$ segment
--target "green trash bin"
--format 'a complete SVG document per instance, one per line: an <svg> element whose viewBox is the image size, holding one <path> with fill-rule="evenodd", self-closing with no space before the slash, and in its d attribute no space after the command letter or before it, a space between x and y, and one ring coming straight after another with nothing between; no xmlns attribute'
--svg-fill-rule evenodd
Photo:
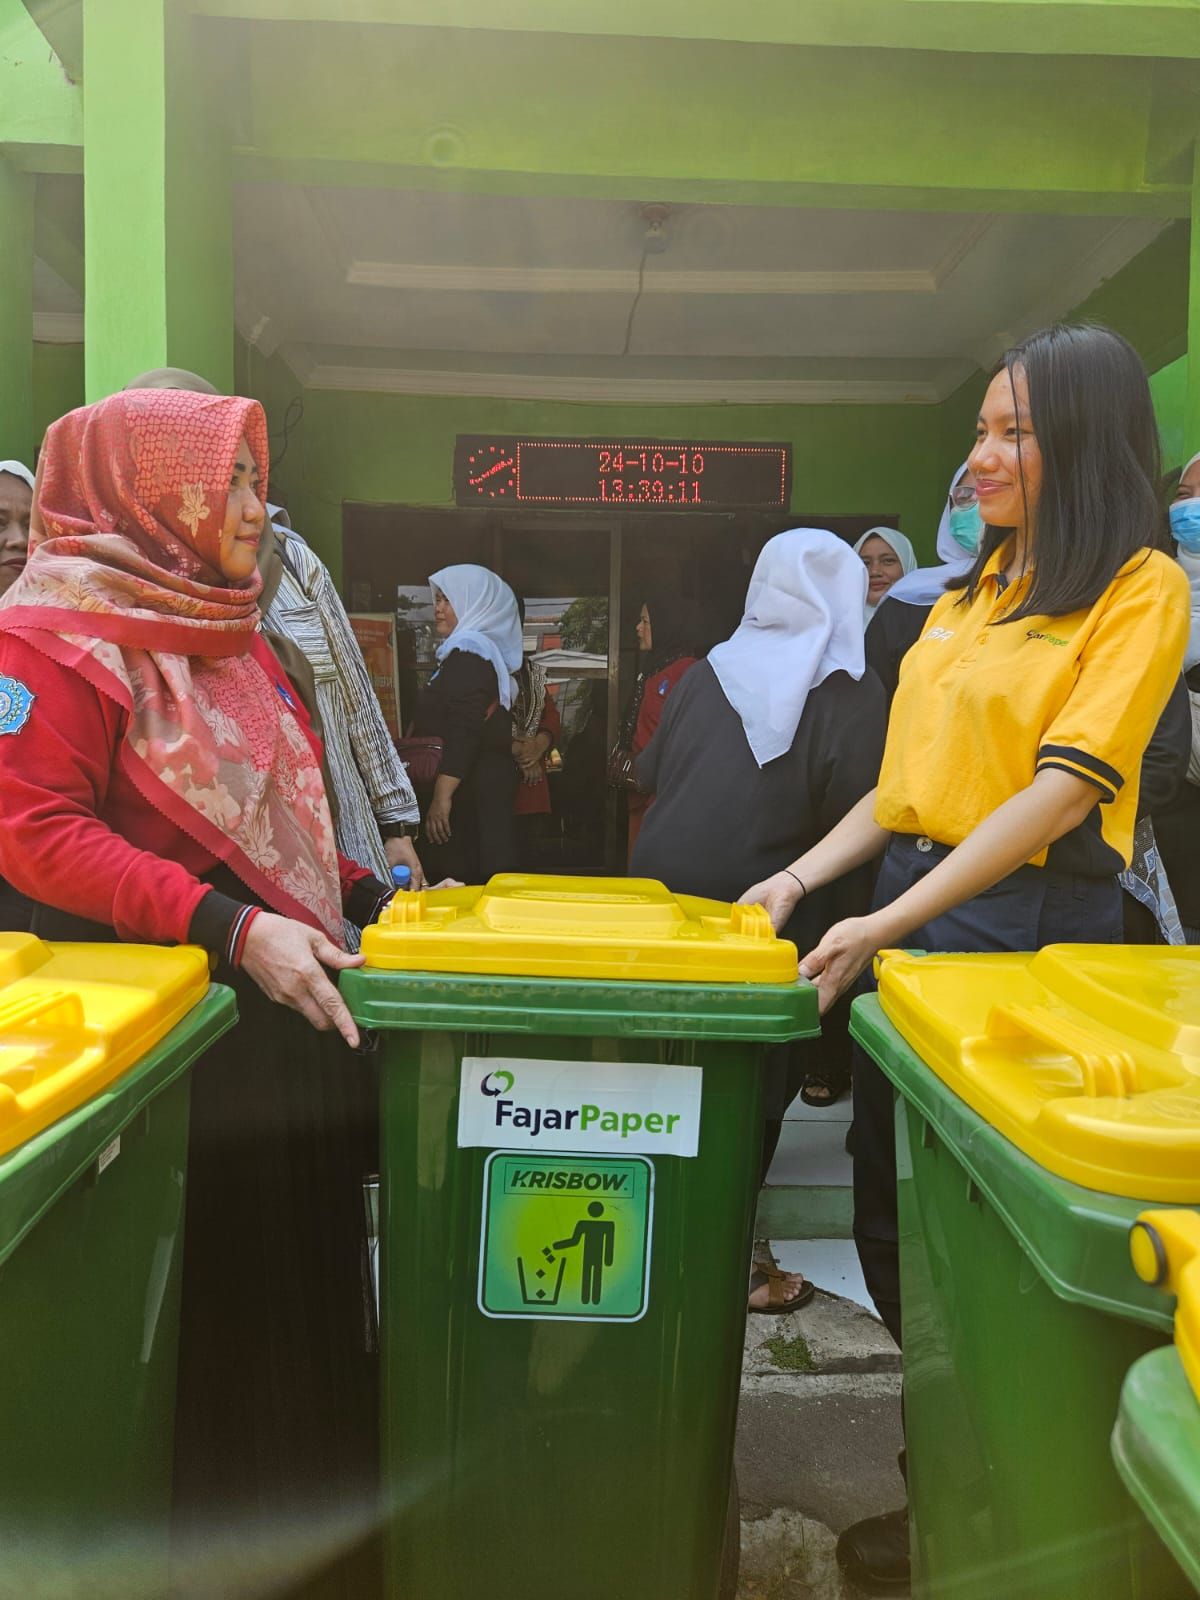
<svg viewBox="0 0 1200 1600"><path fill-rule="evenodd" d="M440 1600L615 1600L711 1600L720 1592L754 1218L760 1178L763 1080L768 1047L818 1033L816 991L797 978L795 947L776 940L763 910L674 897L649 881L511 877L474 890L397 898L384 925L366 932L367 968L342 974L342 991L359 1025L381 1032L380 1329L388 1596Z"/></svg>
<svg viewBox="0 0 1200 1600"><path fill-rule="evenodd" d="M191 1063L237 1020L233 994L210 984L208 958L202 950L100 944L48 945L25 934L0 934L0 1343L7 1373L0 1392L0 1590L5 1600L84 1595L90 1600L158 1600L166 1595L181 1251Z"/></svg>
<svg viewBox="0 0 1200 1600"><path fill-rule="evenodd" d="M1193 1075L1200 1018L1200 957L1159 949L1060 947L1031 956L889 956L880 963L880 994L855 1001L851 1031L895 1086L906 1421L914 1595L924 1600L1176 1600L1192 1590L1130 1498L1113 1467L1109 1443L1123 1381L1133 1363L1170 1339L1174 1298L1130 1273L1129 1229L1149 1200L1172 1205L1200 1196L1200 1085Z"/></svg>
<svg viewBox="0 0 1200 1600"><path fill-rule="evenodd" d="M1200 1214L1190 1211L1144 1212L1130 1236L1134 1262L1143 1280L1162 1283L1177 1295L1176 1348L1155 1351L1141 1358L1131 1369L1122 1388L1119 1416L1112 1437L1113 1459L1126 1486L1200 1594Z"/></svg>
<svg viewBox="0 0 1200 1600"><path fill-rule="evenodd" d="M1190 1580L1195 1592L1200 1594L1200 1403L1189 1385L1177 1351L1163 1348L1143 1356L1131 1369L1122 1388L1119 1414L1112 1438L1113 1457L1123 1482Z"/></svg>

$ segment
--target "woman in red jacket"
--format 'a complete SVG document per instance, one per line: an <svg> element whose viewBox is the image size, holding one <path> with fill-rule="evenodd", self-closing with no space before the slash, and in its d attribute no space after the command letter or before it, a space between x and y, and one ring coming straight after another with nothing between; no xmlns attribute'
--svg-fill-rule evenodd
<svg viewBox="0 0 1200 1600"><path fill-rule="evenodd" d="M357 1445L370 1439L372 1400L363 1354L357 1259L362 1173L371 1168L371 1083L352 1054L359 1035L326 971L360 964L342 948L342 921L370 922L389 889L336 852L317 739L284 673L259 633L257 550L264 526L268 451L265 417L255 401L178 392L129 391L63 417L47 434L39 478L40 540L22 576L0 601L0 780L5 798L0 873L37 902L32 930L42 936L201 943L219 962L218 976L238 989L240 1025L194 1072L185 1251L176 1490L196 1510L315 1506L361 1487Z"/></svg>

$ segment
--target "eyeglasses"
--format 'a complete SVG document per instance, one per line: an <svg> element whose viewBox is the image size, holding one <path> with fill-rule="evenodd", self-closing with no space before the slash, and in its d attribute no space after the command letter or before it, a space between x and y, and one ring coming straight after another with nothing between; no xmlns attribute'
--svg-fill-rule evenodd
<svg viewBox="0 0 1200 1600"><path fill-rule="evenodd" d="M955 485L950 494L949 499L952 506L958 508L968 508L977 502L977 490L974 485Z"/></svg>

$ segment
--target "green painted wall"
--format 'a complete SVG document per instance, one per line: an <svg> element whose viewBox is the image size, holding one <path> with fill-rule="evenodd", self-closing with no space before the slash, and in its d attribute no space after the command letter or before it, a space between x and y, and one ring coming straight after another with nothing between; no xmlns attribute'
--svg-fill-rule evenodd
<svg viewBox="0 0 1200 1600"><path fill-rule="evenodd" d="M33 347L33 407L35 443L39 446L46 429L57 418L85 403L84 382L84 349L82 344L61 344L35 343Z"/></svg>
<svg viewBox="0 0 1200 1600"><path fill-rule="evenodd" d="M1187 213L1187 188L1170 195L1146 177L1147 133L1155 86L1153 62L1123 58L960 55L922 50L830 49L687 39L609 37L418 28L283 23L251 29L251 136L244 144L241 170L247 177L286 174L313 183L365 182L547 193L796 204L809 195L828 204L867 203L868 192L884 207Z"/></svg>
<svg viewBox="0 0 1200 1600"><path fill-rule="evenodd" d="M99 399L122 388L136 373L167 364L203 372L222 389L231 388L233 375L233 263L228 132L229 94L217 90L211 45L198 35L193 19L173 0L82 0L88 75L84 107L85 321L88 398Z"/></svg>
<svg viewBox="0 0 1200 1600"><path fill-rule="evenodd" d="M1123 333L1137 349L1149 371L1154 372L1183 353L1187 346L1189 290L1189 228L1185 222L1172 223L1156 240L1091 295L1073 314L1073 319L1098 321Z"/></svg>
<svg viewBox="0 0 1200 1600"><path fill-rule="evenodd" d="M309 537L336 574L340 566L342 500L439 506L452 505L452 460L456 434L477 432L593 435L635 428L648 436L784 440L794 445L793 510L818 515L895 512L920 550L931 555L945 477L937 406L670 407L573 405L446 397L433 398L307 391L303 421L294 431L278 481L297 527ZM279 414L269 415L273 436L280 427Z"/></svg>
<svg viewBox="0 0 1200 1600"><path fill-rule="evenodd" d="M9 442L5 455L24 460L33 445L31 347L33 308L34 181L30 176L13 168L0 150L0 436Z"/></svg>
<svg viewBox="0 0 1200 1600"><path fill-rule="evenodd" d="M234 363L236 392L259 399L267 414L272 465L268 493L273 502L291 504L295 498L288 486L300 480L302 461L304 391L292 371L278 355L266 357L239 337L235 339Z"/></svg>

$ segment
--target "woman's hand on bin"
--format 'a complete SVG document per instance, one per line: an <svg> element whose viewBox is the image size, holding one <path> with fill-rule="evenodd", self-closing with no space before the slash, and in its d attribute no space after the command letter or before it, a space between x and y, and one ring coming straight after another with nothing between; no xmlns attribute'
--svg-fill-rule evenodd
<svg viewBox="0 0 1200 1600"><path fill-rule="evenodd" d="M844 919L829 929L814 950L803 956L799 965L800 975L816 983L819 995L819 1008L822 1015L854 982L885 942L873 917Z"/></svg>
<svg viewBox="0 0 1200 1600"><path fill-rule="evenodd" d="M274 913L261 912L252 922L246 936L241 965L270 999L299 1011L318 1031L338 1030L352 1049L359 1045L359 1031L339 993L324 969L330 968L336 971L362 966L364 957L340 950L320 931Z"/></svg>
<svg viewBox="0 0 1200 1600"><path fill-rule="evenodd" d="M384 848L389 867L408 866L412 875L410 887L415 892L425 887L425 879L422 866L411 838L401 837L393 837L384 841Z"/></svg>
<svg viewBox="0 0 1200 1600"><path fill-rule="evenodd" d="M747 889L739 898L739 904L762 904L767 911L776 934L781 933L792 915L804 892L796 878L786 872L779 872Z"/></svg>

